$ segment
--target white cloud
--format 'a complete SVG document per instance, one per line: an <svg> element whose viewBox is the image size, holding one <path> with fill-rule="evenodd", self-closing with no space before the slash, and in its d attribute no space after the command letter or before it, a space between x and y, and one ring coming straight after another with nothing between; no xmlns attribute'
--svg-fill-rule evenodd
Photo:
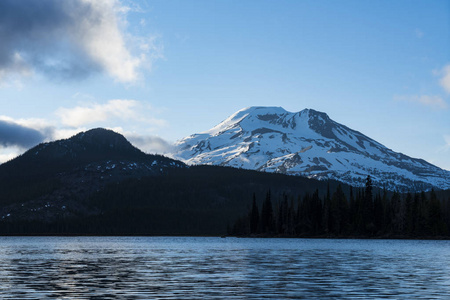
<svg viewBox="0 0 450 300"><path fill-rule="evenodd" d="M54 140L66 139L71 137L83 131L87 131L88 129L83 127L79 127L77 128L69 128L71 129L63 128L56 128L53 132L51 140L53 141Z"/></svg>
<svg viewBox="0 0 450 300"><path fill-rule="evenodd" d="M440 84L444 89L446 92L450 94L450 65L446 65L442 70L441 75L442 73L442 77L440 80Z"/></svg>
<svg viewBox="0 0 450 300"><path fill-rule="evenodd" d="M56 113L61 120L62 124L69 126L76 127L101 121L105 121L111 118L129 119L136 116L136 107L138 106L138 102L134 100L119 100L111 100L104 104L93 104L86 106L79 106L72 108L59 108Z"/></svg>
<svg viewBox="0 0 450 300"><path fill-rule="evenodd" d="M153 52L161 51L162 47L156 47L154 38L133 36L126 31L128 25L126 20L127 14L132 8L123 5L117 0L74 0L70 1L50 0L40 0L38 1L0 1L0 35L2 39L0 46L0 81L5 81L12 77L29 76L36 72L44 74L52 78L63 79L85 78L93 73L104 72L121 82L131 83L137 80L143 67L149 66L153 60L162 55ZM147 43L147 47L140 46Z"/></svg>
<svg viewBox="0 0 450 300"><path fill-rule="evenodd" d="M164 120L152 117L153 110L151 106L143 104L139 101L133 100L116 99L114 100L110 100L104 104L92 103L87 105L74 107L75 108L60 108L56 111L56 115L60 118L61 123L66 126L77 127L94 123L118 120L123 121L131 121L134 123L144 123L144 124L158 127L162 127L166 126L166 121Z"/></svg>
<svg viewBox="0 0 450 300"><path fill-rule="evenodd" d="M50 137L54 129L54 125L52 124L48 121L44 119L37 118L33 118L23 119L25 118L15 119L7 116L1 115L0 116L0 121L5 121L13 123L29 128L40 131L42 133L48 138Z"/></svg>
<svg viewBox="0 0 450 300"><path fill-rule="evenodd" d="M92 59L100 64L106 71L118 80L124 82L136 81L137 77L137 69L142 62L143 57L136 56L132 56L126 46L124 37L120 29L121 16L128 11L120 7L118 1L113 1L83 0L89 3L93 11L98 15L96 19L84 18L79 22L76 34L77 40L81 42L81 45Z"/></svg>
<svg viewBox="0 0 450 300"><path fill-rule="evenodd" d="M420 104L434 109L447 109L448 105L446 101L440 96L436 95L403 95L399 96L394 96L394 100Z"/></svg>
<svg viewBox="0 0 450 300"><path fill-rule="evenodd" d="M126 138L134 145L138 148L147 153L152 153L163 154L171 152L173 144L167 141L160 137L152 135L142 135L130 133L129 134L125 133Z"/></svg>
<svg viewBox="0 0 450 300"><path fill-rule="evenodd" d="M21 154L26 150L22 148L15 146L10 146L8 147L0 147L0 164L8 161L16 157Z"/></svg>

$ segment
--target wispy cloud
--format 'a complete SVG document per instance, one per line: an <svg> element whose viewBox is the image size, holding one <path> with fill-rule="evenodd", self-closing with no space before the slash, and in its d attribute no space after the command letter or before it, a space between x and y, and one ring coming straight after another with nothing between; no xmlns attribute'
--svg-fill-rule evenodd
<svg viewBox="0 0 450 300"><path fill-rule="evenodd" d="M440 110L449 108L447 103L441 96L437 95L419 95L421 96L415 95L396 95L398 96L394 96L394 100L399 101L414 103L415 103L435 109Z"/></svg>
<svg viewBox="0 0 450 300"><path fill-rule="evenodd" d="M101 121L105 121L111 118L129 119L136 116L136 107L138 106L138 102L134 100L119 100L111 100L104 104L99 104L95 103L87 106L78 106L71 108L59 108L56 112L57 116L61 119L61 123L68 126L77 127L84 125L95 123Z"/></svg>
<svg viewBox="0 0 450 300"><path fill-rule="evenodd" d="M450 64L446 66L445 66L440 73L441 73L442 76L440 80L440 84L444 89L446 92L450 94Z"/></svg>
<svg viewBox="0 0 450 300"><path fill-rule="evenodd" d="M138 101L134 100L114 99L103 104L95 103L69 108L60 108L56 111L56 115L60 118L62 124L68 126L77 127L100 122L115 120L131 120L135 122L140 122L155 126L165 126L166 122L161 119L151 117L152 110L151 106L143 104Z"/></svg>
<svg viewBox="0 0 450 300"><path fill-rule="evenodd" d="M170 152L172 150L173 144L160 137L152 135L125 134L128 140L134 145L143 151L147 153L155 153L162 154Z"/></svg>
<svg viewBox="0 0 450 300"><path fill-rule="evenodd" d="M36 72L44 74L52 78L65 79L80 79L99 72L105 72L120 82L135 82L139 77L139 72L141 67L149 64L151 59L157 57L152 52L156 49L152 38L133 37L126 32L126 16L130 9L122 5L116 0L68 0L64 1L56 0L23 1L11 0L2 0L0 4L0 34L1 38L0 49L0 81L11 76L20 76L31 75ZM131 41L138 41L140 45L129 46ZM147 47L139 47L142 42Z"/></svg>

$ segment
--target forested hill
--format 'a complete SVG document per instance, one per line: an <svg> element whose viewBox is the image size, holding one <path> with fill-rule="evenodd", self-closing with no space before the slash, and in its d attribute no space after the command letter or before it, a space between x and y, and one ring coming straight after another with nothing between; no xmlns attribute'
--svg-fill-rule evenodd
<svg viewBox="0 0 450 300"><path fill-rule="evenodd" d="M183 163L163 156L146 154L133 146L121 135L110 130L99 128L80 133L68 139L41 144L29 150L22 155L0 166L0 217L4 222L29 221L50 222L62 218L75 218L81 216L94 215L99 212L85 201L94 193L101 190L111 183L121 182L130 178L139 178L149 176L160 176L176 169L186 167Z"/></svg>
<svg viewBox="0 0 450 300"><path fill-rule="evenodd" d="M334 181L328 182L279 174L264 173L255 171L213 166L200 166L173 170L161 176L150 176L126 179L119 182L113 182L90 194L86 199L71 199L81 205L83 209L79 209L74 205L65 207L64 212L43 218L33 217L33 213L40 216L52 211L52 207L46 207L44 202L39 211L27 214L25 219L19 214L3 210L4 221L0 229L5 233L33 233L42 234L46 233L59 234L129 234L210 235L222 235L227 233L227 226L231 226L238 217L249 208L251 196L255 194L262 199L268 190L281 197L285 193L297 195L318 190L326 192L327 185L334 189L340 184ZM26 202L24 207L28 209L31 204ZM345 190L350 191L347 185Z"/></svg>

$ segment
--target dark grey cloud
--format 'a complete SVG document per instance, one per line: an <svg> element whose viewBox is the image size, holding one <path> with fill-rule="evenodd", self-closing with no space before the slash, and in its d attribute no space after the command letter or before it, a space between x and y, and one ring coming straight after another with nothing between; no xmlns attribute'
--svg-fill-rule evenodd
<svg viewBox="0 0 450 300"><path fill-rule="evenodd" d="M21 148L29 148L38 144L45 140L45 135L39 131L31 128L27 127L11 122L0 120L0 146L6 147L17 146Z"/></svg>
<svg viewBox="0 0 450 300"><path fill-rule="evenodd" d="M73 0L66 0L62 1L56 0L1 0L0 5L0 68L6 72L23 72L28 70L36 70L54 78L68 79L85 77L91 73L97 71L101 68L86 55L82 49L72 40L76 37L70 35L75 31L77 19L95 18L89 3Z"/></svg>
<svg viewBox="0 0 450 300"><path fill-rule="evenodd" d="M94 0L0 0L0 80L7 75L38 72L54 79L78 79L85 78L91 74L104 71L122 81L129 81L135 79L135 68L139 65L135 58L130 55L123 42L123 38L119 28L120 12L119 2L115 0L98 1ZM125 75L118 73L118 67Z"/></svg>

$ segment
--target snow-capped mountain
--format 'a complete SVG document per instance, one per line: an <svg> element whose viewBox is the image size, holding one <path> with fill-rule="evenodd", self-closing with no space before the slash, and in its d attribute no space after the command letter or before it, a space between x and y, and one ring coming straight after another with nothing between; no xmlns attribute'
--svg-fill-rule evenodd
<svg viewBox="0 0 450 300"><path fill-rule="evenodd" d="M364 185L366 175L371 175L375 185L391 190L410 191L426 190L431 188L446 189L450 188L450 173L421 159L417 159L395 152L361 133L351 129L330 119L327 114L310 109L305 109L296 113L289 112L280 107L248 107L237 112L213 128L200 134L194 134L177 142L173 157L190 164L201 164L218 165L303 176L320 179L335 179L356 186Z"/></svg>

